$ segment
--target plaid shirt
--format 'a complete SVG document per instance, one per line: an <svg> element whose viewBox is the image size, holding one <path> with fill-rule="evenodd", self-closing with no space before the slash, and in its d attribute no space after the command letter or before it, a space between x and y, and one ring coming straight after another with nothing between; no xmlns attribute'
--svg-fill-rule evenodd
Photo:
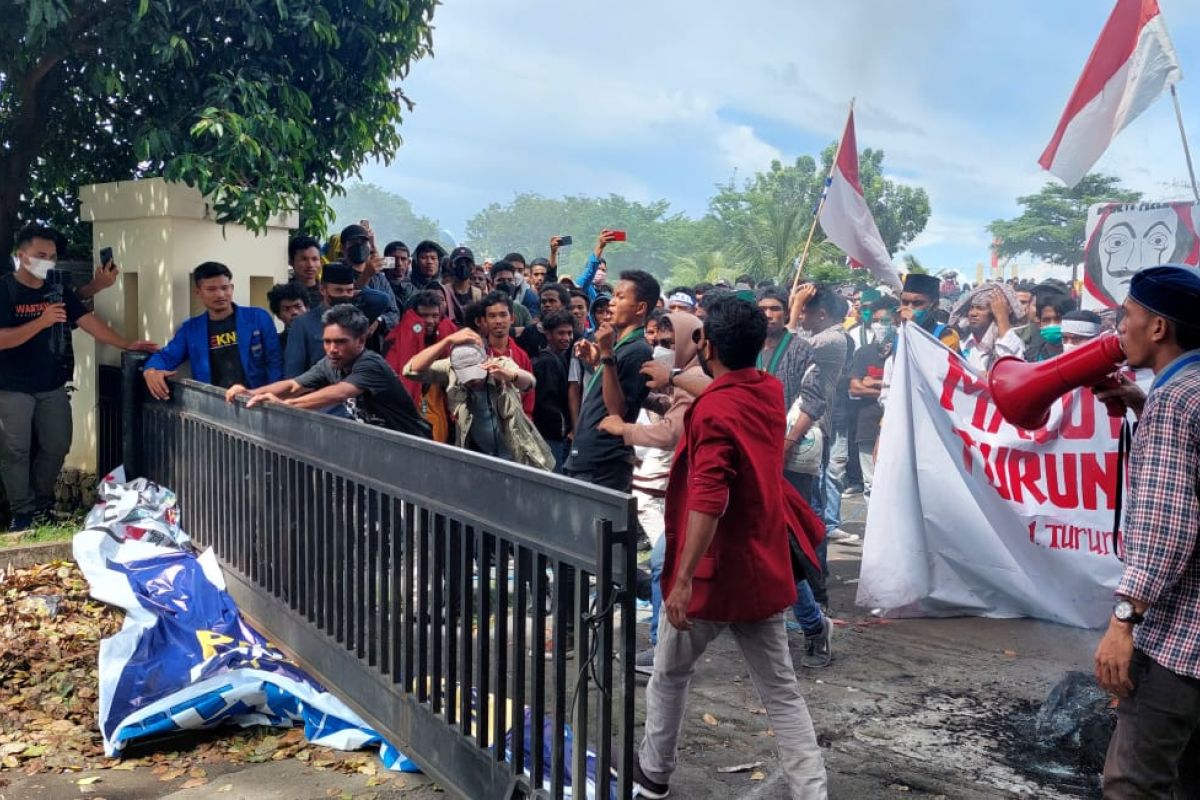
<svg viewBox="0 0 1200 800"><path fill-rule="evenodd" d="M1156 387L1148 399L1133 439L1129 462L1130 488L1124 529L1125 568L1116 593L1149 604L1145 621L1136 628L1135 645L1163 667L1178 674L1200 678L1200 553L1196 548L1200 527L1200 492L1197 485L1200 472L1200 364L1180 370L1166 385Z"/></svg>

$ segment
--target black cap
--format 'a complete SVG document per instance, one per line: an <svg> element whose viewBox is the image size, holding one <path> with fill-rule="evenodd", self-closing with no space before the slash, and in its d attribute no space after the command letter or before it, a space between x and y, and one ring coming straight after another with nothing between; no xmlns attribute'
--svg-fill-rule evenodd
<svg viewBox="0 0 1200 800"><path fill-rule="evenodd" d="M456 262L462 259L467 259L473 264L476 262L472 251L468 248L464 246L458 246L449 255L449 262L452 266Z"/></svg>
<svg viewBox="0 0 1200 800"><path fill-rule="evenodd" d="M321 279L321 283L341 285L354 284L356 280L356 274L353 268L341 262L332 262L322 267Z"/></svg>
<svg viewBox="0 0 1200 800"><path fill-rule="evenodd" d="M358 224L351 224L342 229L340 236L340 240L343 245L348 241L357 238L370 238L370 232L364 227Z"/></svg>
<svg viewBox="0 0 1200 800"><path fill-rule="evenodd" d="M906 277L903 286L903 291L927 296L935 300L939 299L940 293L940 281L934 276L925 274L913 273L909 273Z"/></svg>

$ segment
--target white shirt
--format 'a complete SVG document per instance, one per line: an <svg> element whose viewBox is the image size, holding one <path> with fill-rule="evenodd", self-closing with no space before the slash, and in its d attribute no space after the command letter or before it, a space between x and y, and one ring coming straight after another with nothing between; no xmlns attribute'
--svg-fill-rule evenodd
<svg viewBox="0 0 1200 800"><path fill-rule="evenodd" d="M1019 336L1016 328L1010 328L1005 334L997 339L990 353L984 351L973 333L969 334L963 341L961 347L962 354L968 363L976 372L981 374L986 373L999 358L1006 356L1024 357L1024 345Z"/></svg>

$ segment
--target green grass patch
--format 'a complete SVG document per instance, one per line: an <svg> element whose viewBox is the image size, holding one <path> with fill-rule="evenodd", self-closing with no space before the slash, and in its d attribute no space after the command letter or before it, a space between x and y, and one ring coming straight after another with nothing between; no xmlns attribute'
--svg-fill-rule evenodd
<svg viewBox="0 0 1200 800"><path fill-rule="evenodd" d="M70 540L82 527L82 519L65 519L57 521L52 524L41 524L28 531L0 534L0 549L11 547L57 542Z"/></svg>

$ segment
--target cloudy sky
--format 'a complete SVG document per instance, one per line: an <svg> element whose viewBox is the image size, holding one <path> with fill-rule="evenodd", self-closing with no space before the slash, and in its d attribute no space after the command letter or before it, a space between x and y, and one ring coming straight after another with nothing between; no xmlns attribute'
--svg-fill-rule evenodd
<svg viewBox="0 0 1200 800"><path fill-rule="evenodd" d="M604 3L565 3L554 0L446 0L435 14L434 57L417 63L403 88L418 105L402 126L406 143L390 166L367 165L362 177L405 196L459 237L468 218L486 204L528 190L549 196L621 194L635 200L668 199L675 210L701 216L715 183L766 168L772 159L817 153L840 134L850 96L856 96L859 146L885 149L888 176L929 190L933 211L927 230L908 248L929 267L967 269L988 258L987 222L1016 213L1015 197L1035 191L1049 178L1036 164L1109 11L1111 0L979 0L749 0L743 3L699 3L680 0L610 0ZM1098 165L1154 199L1186 199L1186 167L1168 95L1124 132ZM1200 36L1200 4L1185 0L1159 0L1186 76L1179 88L1188 130L1200 146L1200 49L1188 47Z"/></svg>

